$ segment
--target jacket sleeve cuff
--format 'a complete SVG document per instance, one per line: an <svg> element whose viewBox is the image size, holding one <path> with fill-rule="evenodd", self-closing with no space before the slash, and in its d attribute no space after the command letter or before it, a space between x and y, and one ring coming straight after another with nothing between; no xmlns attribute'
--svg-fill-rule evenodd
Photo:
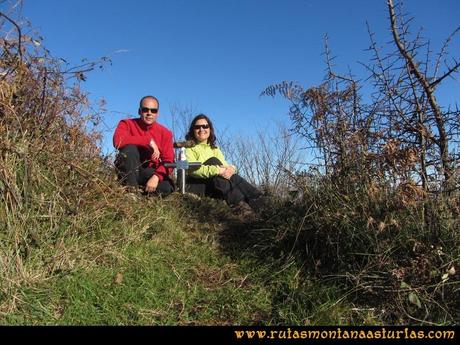
<svg viewBox="0 0 460 345"><path fill-rule="evenodd" d="M163 175L156 172L153 174L155 175L159 178L159 182L162 182L164 180L164 176Z"/></svg>

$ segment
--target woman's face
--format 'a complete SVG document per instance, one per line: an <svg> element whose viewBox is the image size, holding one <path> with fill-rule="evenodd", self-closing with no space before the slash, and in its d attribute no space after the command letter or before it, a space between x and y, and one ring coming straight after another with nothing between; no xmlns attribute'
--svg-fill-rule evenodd
<svg viewBox="0 0 460 345"><path fill-rule="evenodd" d="M208 122L204 119L200 119L195 122L193 129L194 127L194 133L195 139L199 142L207 142L208 139L210 135L210 128Z"/></svg>

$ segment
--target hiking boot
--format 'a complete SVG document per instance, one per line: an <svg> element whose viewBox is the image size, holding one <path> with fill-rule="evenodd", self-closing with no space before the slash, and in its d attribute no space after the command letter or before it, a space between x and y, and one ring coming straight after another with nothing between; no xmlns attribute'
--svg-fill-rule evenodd
<svg viewBox="0 0 460 345"><path fill-rule="evenodd" d="M194 200L200 201L202 199L201 196L198 195L193 193L187 192L186 191L185 196L188 198Z"/></svg>
<svg viewBox="0 0 460 345"><path fill-rule="evenodd" d="M245 219L252 218L255 216L254 212L250 206L245 202L242 201L236 205L231 206L232 212L235 215L242 219Z"/></svg>
<svg viewBox="0 0 460 345"><path fill-rule="evenodd" d="M125 194L126 198L130 199L134 201L136 201L140 200L140 194L138 193L130 192L126 192Z"/></svg>
<svg viewBox="0 0 460 345"><path fill-rule="evenodd" d="M252 199L251 198L248 202L249 206L257 213L260 213L269 208L270 204L270 200L269 197L262 195L256 198Z"/></svg>
<svg viewBox="0 0 460 345"><path fill-rule="evenodd" d="M137 186L124 186L123 188L125 197L134 201L136 201L140 199L140 194L141 196L142 190Z"/></svg>

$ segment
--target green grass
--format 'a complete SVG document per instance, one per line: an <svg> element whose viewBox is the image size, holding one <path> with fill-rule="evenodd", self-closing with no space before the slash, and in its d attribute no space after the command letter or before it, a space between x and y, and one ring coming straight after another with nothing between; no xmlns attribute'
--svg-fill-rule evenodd
<svg viewBox="0 0 460 345"><path fill-rule="evenodd" d="M292 217L278 218L268 215L269 219L242 219L234 215L223 202L205 198L199 200L175 194L165 199L139 197L135 200L126 194L116 192L103 198L96 198L83 209L73 213L55 212L57 219L40 218L36 211L10 213L0 244L0 324L7 325L323 325L359 325L400 324L409 322L399 307L415 314L420 310L407 300L411 291L400 290L398 300L386 300L379 290L372 291L372 284L348 284L333 271L326 271L323 266L314 267L314 262L295 253L303 248L294 247L296 223ZM350 265L350 272L342 275L348 279L360 278ZM449 324L451 320L443 319L440 313L439 322Z"/></svg>
<svg viewBox="0 0 460 345"><path fill-rule="evenodd" d="M0 323L10 325L201 325L252 324L335 324L366 323L361 316L357 318L349 312L351 305L347 304L339 288L316 281L310 281L299 275L300 269L294 262L283 263L267 254L264 258L252 247L251 237L261 232L256 223L246 223L232 216L224 204L211 200L182 200L178 194L164 200L141 198L135 202L120 198L120 209L93 210L93 214L79 214L67 220L65 229L57 229L58 238L37 248L29 248L30 254L23 262L23 272L31 272L16 284L3 283L0 298ZM39 274L32 279L34 272ZM202 217L207 214L207 221Z"/></svg>

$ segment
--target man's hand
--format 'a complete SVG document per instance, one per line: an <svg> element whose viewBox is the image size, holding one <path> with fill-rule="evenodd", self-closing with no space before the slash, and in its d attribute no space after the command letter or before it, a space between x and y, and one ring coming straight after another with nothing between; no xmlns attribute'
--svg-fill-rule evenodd
<svg viewBox="0 0 460 345"><path fill-rule="evenodd" d="M154 192L156 191L159 181L159 177L156 175L152 175L152 176L147 182L145 187L145 191L149 193Z"/></svg>
<svg viewBox="0 0 460 345"><path fill-rule="evenodd" d="M151 139L149 145L152 148L153 152L151 156L151 160L157 160L160 156L160 152L157 145L153 139Z"/></svg>

